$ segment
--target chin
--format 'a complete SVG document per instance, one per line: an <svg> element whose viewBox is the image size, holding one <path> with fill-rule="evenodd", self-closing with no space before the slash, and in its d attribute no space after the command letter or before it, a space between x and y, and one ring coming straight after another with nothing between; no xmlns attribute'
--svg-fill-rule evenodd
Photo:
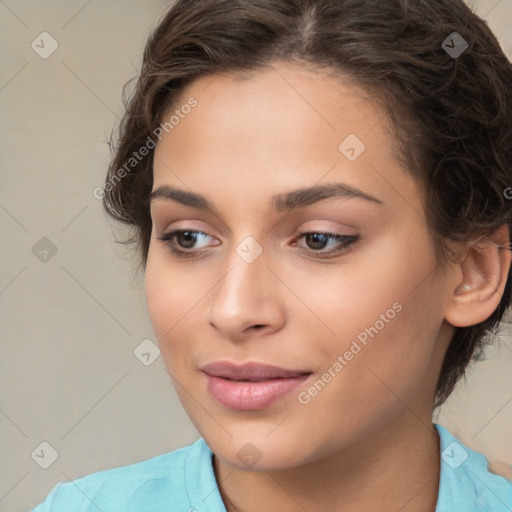
<svg viewBox="0 0 512 512"><path fill-rule="evenodd" d="M256 434L252 435L248 432L230 436L224 433L221 438L206 434L202 436L214 454L226 464L237 469L247 471L276 471L292 469L307 463L309 458L314 458L308 452L300 436L296 438L284 429L280 435L273 433L268 437L266 429Z"/></svg>

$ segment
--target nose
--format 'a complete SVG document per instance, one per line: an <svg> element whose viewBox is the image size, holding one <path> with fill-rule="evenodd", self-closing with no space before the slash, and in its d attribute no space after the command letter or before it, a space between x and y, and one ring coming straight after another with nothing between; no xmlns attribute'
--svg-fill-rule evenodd
<svg viewBox="0 0 512 512"><path fill-rule="evenodd" d="M282 285L271 270L266 265L265 251L256 260L248 263L233 250L233 256L229 259L224 276L213 290L208 320L210 325L220 333L224 338L239 341L250 335L264 336L281 329L285 322L285 317L283 305L281 301L281 289Z"/></svg>

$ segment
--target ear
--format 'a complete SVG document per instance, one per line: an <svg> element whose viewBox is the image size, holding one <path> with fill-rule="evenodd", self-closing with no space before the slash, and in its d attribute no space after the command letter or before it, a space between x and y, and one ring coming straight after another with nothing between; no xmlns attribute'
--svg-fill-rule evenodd
<svg viewBox="0 0 512 512"><path fill-rule="evenodd" d="M465 327L477 324L487 319L499 305L508 277L512 257L510 246L509 230L507 225L503 225L489 235L475 242L469 242L466 247L467 253L463 260L456 264L457 276L455 285L448 299L445 310L445 320L455 327Z"/></svg>

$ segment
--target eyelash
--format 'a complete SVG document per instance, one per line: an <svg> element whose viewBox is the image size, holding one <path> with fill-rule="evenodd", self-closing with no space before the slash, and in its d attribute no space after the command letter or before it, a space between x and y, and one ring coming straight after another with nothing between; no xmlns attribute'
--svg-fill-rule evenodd
<svg viewBox="0 0 512 512"><path fill-rule="evenodd" d="M309 249L310 253L317 254L328 255L327 258L334 257L345 250L349 250L351 245L358 241L359 237L358 235L342 235L328 232L318 231L301 232L297 238L298 240L309 235L321 235L327 237L328 239L340 242L340 245L336 248L329 251L322 252ZM209 236L200 231L187 229L177 229L158 237L158 239L166 245L170 251L172 253L178 257L185 258L196 256L199 252L190 252L178 249L176 247L173 243L174 240L178 235L183 233L198 234ZM319 259L326 258L325 256L314 256Z"/></svg>

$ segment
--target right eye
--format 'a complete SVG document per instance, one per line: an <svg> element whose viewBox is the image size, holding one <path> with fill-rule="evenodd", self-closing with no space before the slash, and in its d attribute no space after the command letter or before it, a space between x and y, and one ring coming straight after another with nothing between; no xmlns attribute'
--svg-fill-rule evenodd
<svg viewBox="0 0 512 512"><path fill-rule="evenodd" d="M173 254L182 257L188 257L196 254L200 251L195 251L183 250L186 249L198 248L194 245L199 241L204 241L208 238L213 238L203 232L194 230L177 229L158 237L158 239L164 243ZM206 243L201 247L207 247Z"/></svg>

